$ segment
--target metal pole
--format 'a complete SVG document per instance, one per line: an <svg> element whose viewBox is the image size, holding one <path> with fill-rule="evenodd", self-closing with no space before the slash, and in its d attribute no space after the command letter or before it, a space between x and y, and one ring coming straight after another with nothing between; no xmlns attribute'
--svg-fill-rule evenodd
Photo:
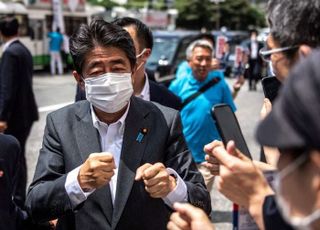
<svg viewBox="0 0 320 230"><path fill-rule="evenodd" d="M217 9L216 11L217 15L216 26L216 30L220 30L220 15L221 17L220 12L220 8L219 4L220 2L224 2L226 0L210 0L210 2L212 2L216 4L217 5Z"/></svg>
<svg viewBox="0 0 320 230"><path fill-rule="evenodd" d="M218 1L216 5L217 5L217 15L216 26L216 30L220 30L220 9Z"/></svg>

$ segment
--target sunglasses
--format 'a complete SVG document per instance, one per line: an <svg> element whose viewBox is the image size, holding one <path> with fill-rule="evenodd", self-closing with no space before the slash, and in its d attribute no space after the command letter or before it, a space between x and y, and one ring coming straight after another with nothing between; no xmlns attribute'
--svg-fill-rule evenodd
<svg viewBox="0 0 320 230"><path fill-rule="evenodd" d="M266 62L270 62L271 60L271 55L275 53L282 52L298 48L300 46L287 46L289 47L285 47L272 49L269 50L267 47L263 47L263 48L259 50L259 54L264 61Z"/></svg>

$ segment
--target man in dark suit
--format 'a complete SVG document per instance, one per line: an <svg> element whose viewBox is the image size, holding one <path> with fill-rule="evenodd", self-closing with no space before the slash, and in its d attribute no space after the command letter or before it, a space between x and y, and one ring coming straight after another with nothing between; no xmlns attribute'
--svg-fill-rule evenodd
<svg viewBox="0 0 320 230"><path fill-rule="evenodd" d="M138 19L127 17L119 18L112 22L114 24L122 27L128 31L132 39L133 39L136 52L137 62L137 69L133 77L134 81L133 82L134 91L134 95L148 101L154 101L159 103L165 106L173 108L177 110L181 110L181 99L175 95L164 86L159 84L154 81L149 80L146 72L145 65L147 61L151 54L153 46L153 38L151 30L143 23Z"/></svg>
<svg viewBox="0 0 320 230"><path fill-rule="evenodd" d="M134 82L133 80L134 95L143 99L147 101L152 101L157 102L162 105L179 110L181 109L181 102L180 98L175 95L164 86L150 79L145 68L146 63L151 54L153 45L153 38L151 30L143 23L137 19L128 17L123 17L125 18L120 18L113 21L113 24L120 26L127 30L133 39L137 57L137 70L133 76ZM78 99L82 100L86 99L85 93L78 88L77 91L77 95Z"/></svg>
<svg viewBox="0 0 320 230"><path fill-rule="evenodd" d="M20 152L20 147L18 141L12 136L0 134L0 189L0 229L12 230L21 229L22 225L22 221L26 218L26 213L19 208L12 199L14 192L18 175Z"/></svg>
<svg viewBox="0 0 320 230"><path fill-rule="evenodd" d="M0 31L2 39L5 43L3 47L4 51L1 58L0 69L0 132L12 135L17 138L20 143L21 148L20 161L20 173L18 177L18 183L15 197L17 202L21 207L24 203L25 199L27 175L25 156L25 144L31 129L33 122L38 119L38 113L32 87L32 79L33 69L32 56L28 50L18 39L18 31L19 25L17 19L13 17L6 17L0 21Z"/></svg>
<svg viewBox="0 0 320 230"><path fill-rule="evenodd" d="M263 61L259 54L259 49L263 48L263 44L257 40L258 31L254 29L250 31L250 40L246 43L246 47L248 51L248 61L249 65L248 74L249 80L248 78L249 86L249 90L256 90L256 86L258 82L261 78L263 63Z"/></svg>
<svg viewBox="0 0 320 230"><path fill-rule="evenodd" d="M80 86L86 88L87 99L56 111L48 115L43 144L39 157L34 178L27 197L26 206L33 219L37 221L43 221L58 218L57 229L165 229L174 202L189 202L210 213L211 205L209 194L205 187L203 179L197 168L187 147L182 132L179 114L176 110L134 97L131 75L136 71L136 58L133 42L129 34L120 27L101 20L95 20L89 25L82 25L70 40L70 49L75 68L73 74Z"/></svg>
<svg viewBox="0 0 320 230"><path fill-rule="evenodd" d="M0 230L46 230L51 229L50 223L48 222L38 225L32 223L25 210L18 206L12 197L14 196L17 183L19 175L20 165L20 157L21 151L19 143L17 139L10 135L0 134L0 199Z"/></svg>

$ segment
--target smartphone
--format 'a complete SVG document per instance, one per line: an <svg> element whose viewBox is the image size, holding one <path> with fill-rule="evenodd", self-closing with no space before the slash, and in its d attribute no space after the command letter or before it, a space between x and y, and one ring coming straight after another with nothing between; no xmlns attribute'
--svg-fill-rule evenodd
<svg viewBox="0 0 320 230"><path fill-rule="evenodd" d="M229 141L232 140L234 141L237 149L238 149L245 155L249 158L252 159L249 149L244 138L240 127L237 119L234 113L228 104L219 104L213 107L212 108L211 113L213 118L216 122L216 125L219 133L225 146L226 146Z"/></svg>
<svg viewBox="0 0 320 230"><path fill-rule="evenodd" d="M271 102L272 103L277 96L278 94L279 89L281 86L282 85L280 81L274 76L269 76L271 77L266 77L262 79L262 86L265 97L269 99Z"/></svg>

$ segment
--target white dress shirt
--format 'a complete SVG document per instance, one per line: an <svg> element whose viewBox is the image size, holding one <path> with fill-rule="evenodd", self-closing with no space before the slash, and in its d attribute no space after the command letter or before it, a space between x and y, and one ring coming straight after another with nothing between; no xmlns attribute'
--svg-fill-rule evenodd
<svg viewBox="0 0 320 230"><path fill-rule="evenodd" d="M251 59L257 59L258 57L258 50L259 52L258 47L258 42L256 41L251 41L251 55L250 53Z"/></svg>
<svg viewBox="0 0 320 230"><path fill-rule="evenodd" d="M123 141L123 137L125 125L125 120L127 116L130 105L129 103L127 110L120 119L116 122L109 125L99 120L91 105L91 111L93 126L98 130L100 138L101 144L102 152L107 152L112 153L115 162L116 168L114 171L115 173L109 182L113 205L115 200L118 171L120 161L121 151ZM88 196L96 190L94 189L88 192L84 192L81 188L78 181L78 176L81 165L67 174L67 176L65 184L65 188L73 207L75 207L87 199ZM166 204L172 208L174 202L187 202L187 188L185 183L179 175L171 168L167 168L168 174L175 174L177 187L172 191L163 199Z"/></svg>

